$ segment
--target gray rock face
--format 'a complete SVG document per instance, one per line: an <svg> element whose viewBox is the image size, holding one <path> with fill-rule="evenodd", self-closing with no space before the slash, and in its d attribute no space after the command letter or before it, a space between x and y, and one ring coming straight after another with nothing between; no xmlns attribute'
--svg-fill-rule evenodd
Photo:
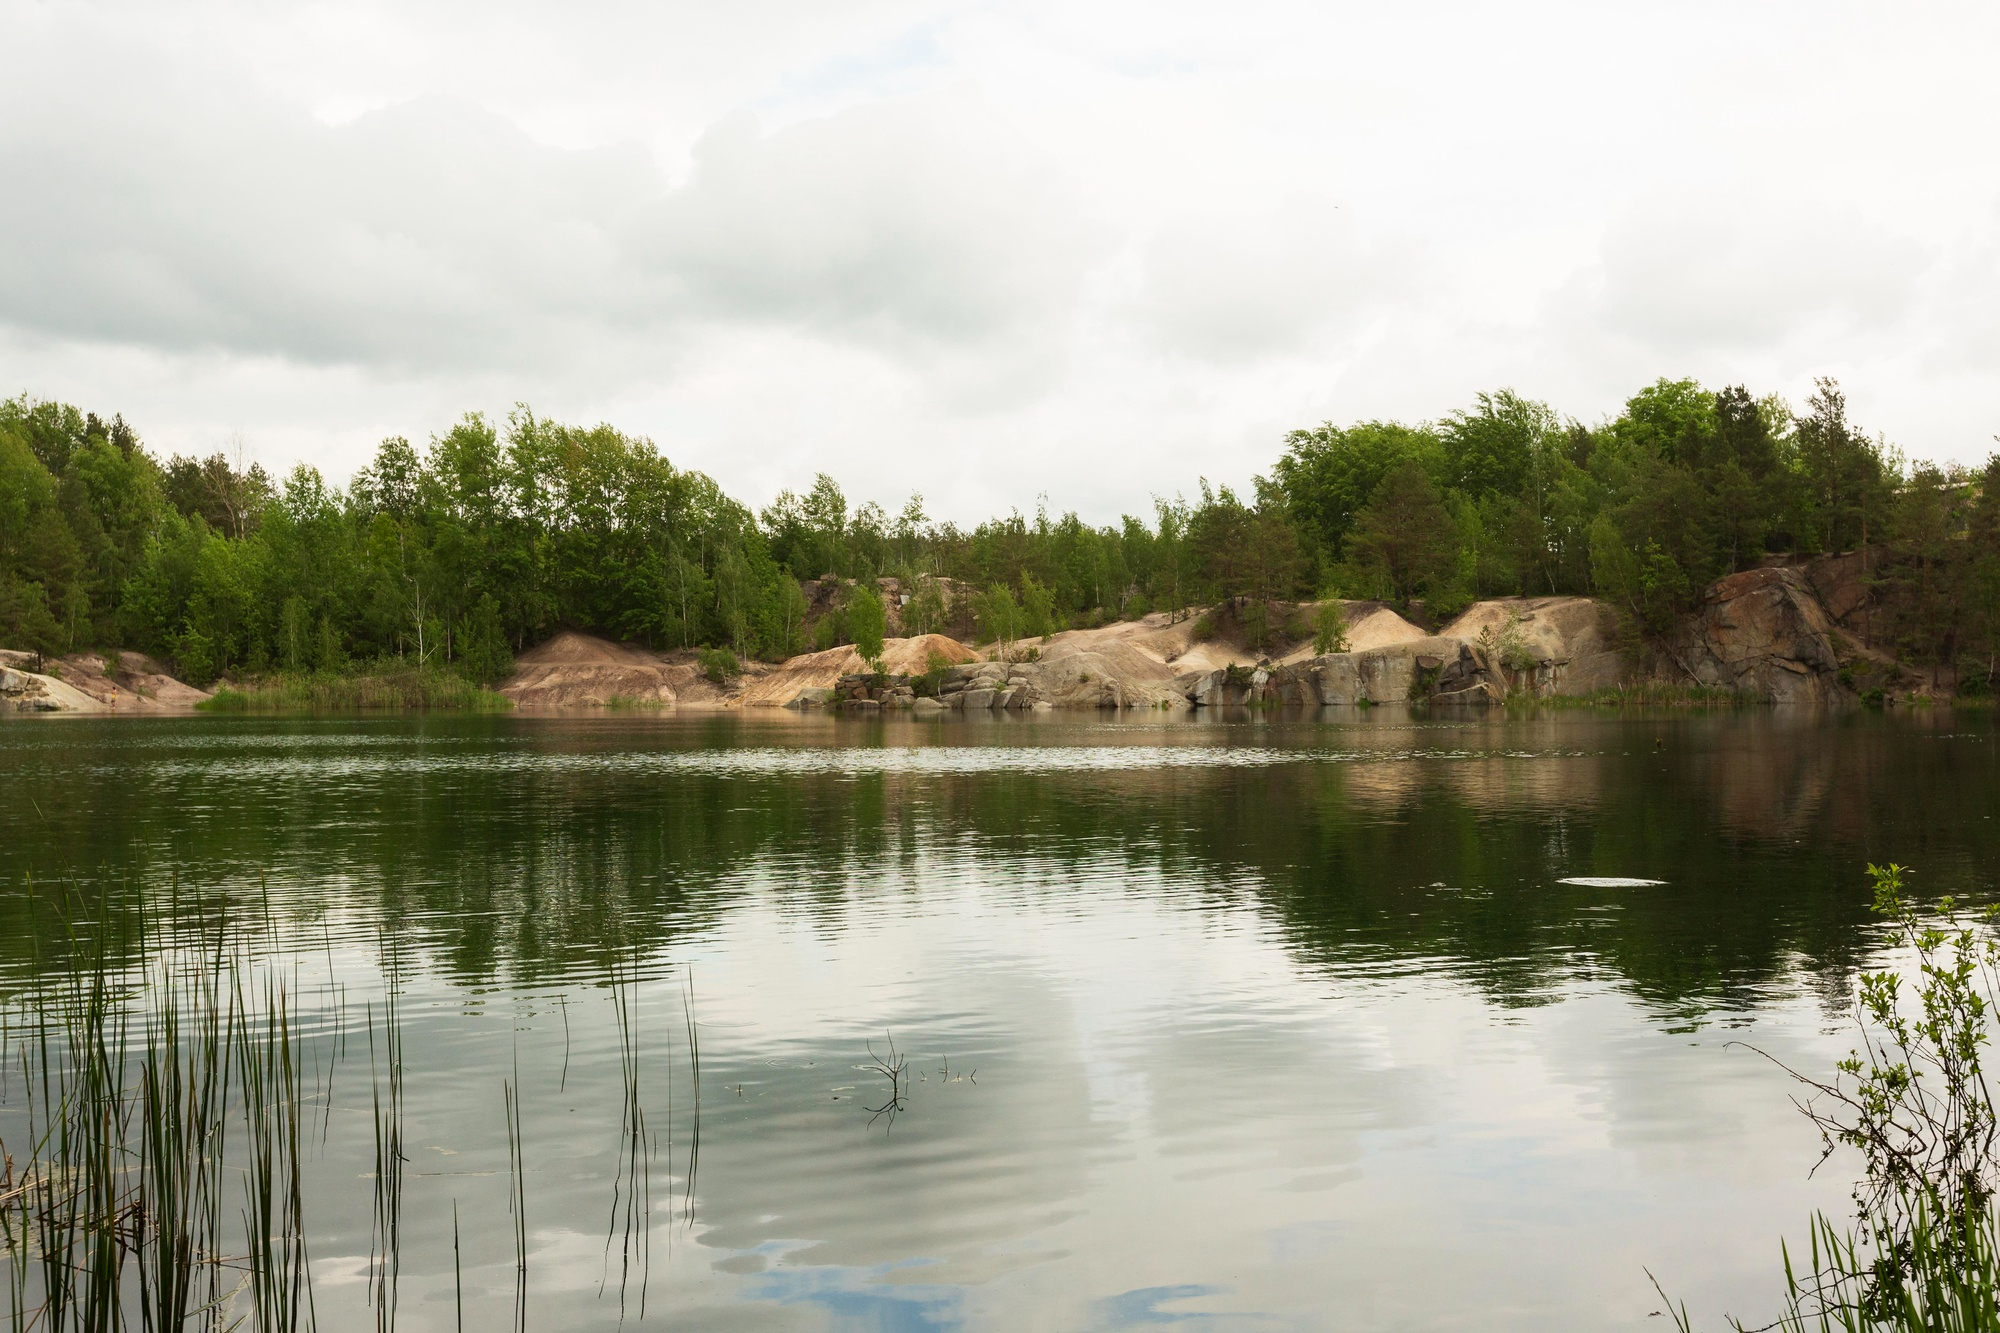
<svg viewBox="0 0 2000 1333"><path fill-rule="evenodd" d="M1504 684L1481 646L1460 639L1437 636L1359 652L1328 654L1276 669L1262 697L1299 706L1401 703L1410 702L1489 704L1504 697Z"/></svg>
<svg viewBox="0 0 2000 1333"><path fill-rule="evenodd" d="M935 698L920 697L915 699L911 706L912 715L919 717L929 717L941 714L945 711L945 705Z"/></svg>
<svg viewBox="0 0 2000 1333"><path fill-rule="evenodd" d="M964 709L969 712L982 711L989 711L993 708L998 692L989 687L966 689L961 696Z"/></svg>

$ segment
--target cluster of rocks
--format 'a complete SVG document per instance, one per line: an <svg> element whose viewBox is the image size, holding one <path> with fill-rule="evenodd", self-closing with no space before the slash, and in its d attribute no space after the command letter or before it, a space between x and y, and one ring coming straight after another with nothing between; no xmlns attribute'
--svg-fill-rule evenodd
<svg viewBox="0 0 2000 1333"><path fill-rule="evenodd" d="M50 696L45 676L0 665L0 707L11 707L18 711L60 711L62 705Z"/></svg>
<svg viewBox="0 0 2000 1333"><path fill-rule="evenodd" d="M842 676L831 689L824 692L819 702L828 707L836 707L851 711L878 711L885 708L911 709L918 700L911 677L881 673L855 673Z"/></svg>
<svg viewBox="0 0 2000 1333"><path fill-rule="evenodd" d="M951 667L944 672L936 702L940 709L956 709L969 712L988 711L1022 711L1043 703L1033 681L1034 671L1031 664L988 661Z"/></svg>
<svg viewBox="0 0 2000 1333"><path fill-rule="evenodd" d="M1279 665L1235 666L1177 676L1175 684L1194 708L1274 704L1306 707L1401 702L1488 704L1505 698L1506 682L1483 645L1458 638L1432 636L1416 641L1355 652L1331 653Z"/></svg>
<svg viewBox="0 0 2000 1333"><path fill-rule="evenodd" d="M793 706L830 708L850 712L906 710L918 715L941 713L948 710L975 711L1019 711L1037 707L1048 708L1032 681L1032 666L1023 663L981 662L949 666L938 672L917 677L888 673L855 673L841 676L833 687L801 690Z"/></svg>

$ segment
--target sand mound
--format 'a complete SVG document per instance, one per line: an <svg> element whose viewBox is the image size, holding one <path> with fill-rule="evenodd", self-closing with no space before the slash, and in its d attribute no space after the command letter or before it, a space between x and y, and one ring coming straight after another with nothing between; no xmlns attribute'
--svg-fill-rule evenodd
<svg viewBox="0 0 2000 1333"><path fill-rule="evenodd" d="M866 670L866 665L851 644L794 657L753 678L746 678L733 702L743 706L788 706L808 690L830 690L842 676ZM882 668L891 674L914 675L926 671L934 654L952 665L978 660L979 654L964 644L942 635L932 634L885 640Z"/></svg>
<svg viewBox="0 0 2000 1333"><path fill-rule="evenodd" d="M573 631L564 631L518 657L516 672L496 689L522 709L605 706L614 704L671 705L681 702L683 693L691 693L700 673L691 661L677 662L643 648Z"/></svg>

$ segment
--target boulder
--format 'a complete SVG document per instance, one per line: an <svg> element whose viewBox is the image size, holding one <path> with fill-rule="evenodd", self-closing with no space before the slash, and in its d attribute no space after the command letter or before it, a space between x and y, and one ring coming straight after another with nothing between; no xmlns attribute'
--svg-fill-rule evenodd
<svg viewBox="0 0 2000 1333"><path fill-rule="evenodd" d="M1700 684L1758 692L1775 703L1830 703L1846 697L1837 677L1839 663L1833 641L1834 623L1804 572L1796 568L1762 568L1731 575L1710 586L1695 613L1680 626L1666 648L1675 665Z"/></svg>
<svg viewBox="0 0 2000 1333"><path fill-rule="evenodd" d="M963 701L962 706L967 712L980 711L992 710L998 692L990 687L968 688L959 696Z"/></svg>
<svg viewBox="0 0 2000 1333"><path fill-rule="evenodd" d="M945 710L945 705L935 698L923 697L917 697L910 706L913 717L932 717L942 714Z"/></svg>

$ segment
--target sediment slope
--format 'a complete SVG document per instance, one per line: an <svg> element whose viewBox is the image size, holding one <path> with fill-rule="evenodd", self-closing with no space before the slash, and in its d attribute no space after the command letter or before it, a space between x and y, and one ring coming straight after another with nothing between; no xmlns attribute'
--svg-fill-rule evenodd
<svg viewBox="0 0 2000 1333"><path fill-rule="evenodd" d="M677 704L693 692L700 673L692 661L678 663L650 650L573 631L565 631L519 656L514 674L495 688L519 708L536 709L605 705L615 703L656 706Z"/></svg>
<svg viewBox="0 0 2000 1333"><path fill-rule="evenodd" d="M843 676L859 673L868 669L857 650L848 645L794 657L745 679L727 701L736 706L790 706L803 700L816 701L828 694ZM952 664L976 661L979 653L956 640L936 634L884 639L883 671L900 675L918 675L927 671L934 656Z"/></svg>

